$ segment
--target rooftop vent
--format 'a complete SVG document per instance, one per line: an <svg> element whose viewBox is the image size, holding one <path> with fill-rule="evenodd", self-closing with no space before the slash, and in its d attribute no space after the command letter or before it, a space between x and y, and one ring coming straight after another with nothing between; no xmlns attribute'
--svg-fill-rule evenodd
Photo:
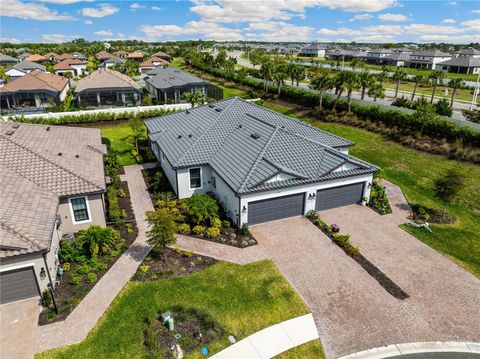
<svg viewBox="0 0 480 359"><path fill-rule="evenodd" d="M60 152L59 151L58 156L62 156L62 152Z"/></svg>
<svg viewBox="0 0 480 359"><path fill-rule="evenodd" d="M181 139L182 137L182 135L178 135L177 139Z"/></svg>
<svg viewBox="0 0 480 359"><path fill-rule="evenodd" d="M18 123L14 123L12 126L12 128L16 129L19 128L20 124Z"/></svg>
<svg viewBox="0 0 480 359"><path fill-rule="evenodd" d="M261 138L259 137L261 136L257 133L252 133L250 136L255 139Z"/></svg>
<svg viewBox="0 0 480 359"><path fill-rule="evenodd" d="M190 110L186 110L185 112L186 114L190 114Z"/></svg>
<svg viewBox="0 0 480 359"><path fill-rule="evenodd" d="M209 102L208 107L213 108L214 108L214 106L211 102L210 104Z"/></svg>
<svg viewBox="0 0 480 359"><path fill-rule="evenodd" d="M215 108L216 113L217 112L221 112L223 110L220 108Z"/></svg>
<svg viewBox="0 0 480 359"><path fill-rule="evenodd" d="M10 135L9 136L13 134L15 132L12 130L8 130L6 133L6 135Z"/></svg>
<svg viewBox="0 0 480 359"><path fill-rule="evenodd" d="M47 126L46 129L46 131L50 131L50 126Z"/></svg>
<svg viewBox="0 0 480 359"><path fill-rule="evenodd" d="M77 158L79 158L79 155L77 154L74 156Z"/></svg>
<svg viewBox="0 0 480 359"><path fill-rule="evenodd" d="M192 134L189 134L188 137L191 138L192 138Z"/></svg>
<svg viewBox="0 0 480 359"><path fill-rule="evenodd" d="M239 129L243 128L243 125L241 124L240 123L238 127Z"/></svg>

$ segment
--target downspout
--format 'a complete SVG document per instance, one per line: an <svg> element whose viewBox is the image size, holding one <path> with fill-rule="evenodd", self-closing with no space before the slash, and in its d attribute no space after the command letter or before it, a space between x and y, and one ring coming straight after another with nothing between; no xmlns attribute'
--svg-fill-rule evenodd
<svg viewBox="0 0 480 359"><path fill-rule="evenodd" d="M47 284L48 289L49 288L52 299L52 302L54 306L55 313L58 314L58 308L55 301L54 294L54 287L49 269L46 258L46 253L45 251L42 255L44 260L45 268L48 276L49 284ZM55 222L54 229L55 232L58 238L57 222L57 219ZM48 247L50 252L51 248L52 239L50 238L49 246ZM60 242L60 237L59 239Z"/></svg>

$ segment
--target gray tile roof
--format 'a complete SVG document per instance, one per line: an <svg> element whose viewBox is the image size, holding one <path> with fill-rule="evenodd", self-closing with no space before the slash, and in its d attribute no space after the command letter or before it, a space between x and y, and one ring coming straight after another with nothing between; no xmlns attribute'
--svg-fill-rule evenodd
<svg viewBox="0 0 480 359"><path fill-rule="evenodd" d="M208 82L202 79L187 72L181 70L177 68L169 67L164 68L160 67L157 67L152 70L146 73L150 76L144 80L154 87L158 89L168 89L174 87L182 87L192 85L208 84Z"/></svg>
<svg viewBox="0 0 480 359"><path fill-rule="evenodd" d="M0 185L2 189L0 196L0 257L9 256L48 249L49 242L52 234L59 198L82 194L106 191L103 167L103 154L107 151L102 143L99 129L94 129L26 124L22 123L17 126L10 122L1 122L0 127Z"/></svg>
<svg viewBox="0 0 480 359"><path fill-rule="evenodd" d="M102 63L101 66L105 67L105 64L111 64L109 63L118 64L124 64L125 62L125 60L120 58L116 56L113 56L109 58Z"/></svg>
<svg viewBox="0 0 480 359"><path fill-rule="evenodd" d="M441 62L439 62L438 65L445 65L452 66L465 67L469 68L470 67L480 67L480 58L468 57L457 57Z"/></svg>
<svg viewBox="0 0 480 359"><path fill-rule="evenodd" d="M35 62L30 61L26 60L24 60L19 63L13 66L13 68L20 70L30 70L37 69L42 71L46 71L46 67L42 65Z"/></svg>
<svg viewBox="0 0 480 359"><path fill-rule="evenodd" d="M416 56L437 57L447 57L452 55L450 53L446 53L436 49L430 49L432 50L427 50L416 52L415 52L411 55Z"/></svg>
<svg viewBox="0 0 480 359"><path fill-rule="evenodd" d="M299 120L291 118L238 98L232 98L207 105L165 116L151 119L145 121L151 140L158 143L172 165L177 168L208 164L238 193L246 193L270 189L274 186L281 187L311 182L316 182L337 177L374 172L379 170L374 166L344 154L335 149L350 146L354 143L314 127ZM278 173L284 173L293 176L290 180L272 183L264 183L267 179ZM331 172L344 163L355 164L356 170Z"/></svg>
<svg viewBox="0 0 480 359"><path fill-rule="evenodd" d="M4 54L0 54L0 63L4 63L9 62L14 63L18 62L18 59L14 57Z"/></svg>
<svg viewBox="0 0 480 359"><path fill-rule="evenodd" d="M79 80L76 86L75 91L77 93L90 90L105 88L111 89L112 88L124 89L128 88L140 91L140 86L132 79L128 76L121 73L120 72L105 68L100 68L89 75Z"/></svg>

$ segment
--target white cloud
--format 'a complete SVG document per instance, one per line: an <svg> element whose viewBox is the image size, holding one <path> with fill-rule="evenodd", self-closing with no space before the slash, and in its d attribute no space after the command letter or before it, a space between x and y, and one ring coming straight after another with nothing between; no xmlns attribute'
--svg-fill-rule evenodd
<svg viewBox="0 0 480 359"><path fill-rule="evenodd" d="M185 35L192 35L192 37L200 37L209 40L229 40L233 41L240 40L243 38L238 29L233 29L224 27L216 23L201 21L190 21L185 26L171 25L143 25L140 29L145 35L146 38L152 40L169 37L170 38Z"/></svg>
<svg viewBox="0 0 480 359"><path fill-rule="evenodd" d="M423 42L438 42L455 43L466 44L464 43L478 42L479 35L453 35L439 34L441 35L433 34L429 34L427 35L423 35L419 37L418 41Z"/></svg>
<svg viewBox="0 0 480 359"><path fill-rule="evenodd" d="M43 41L43 42L50 43L61 43L68 42L81 37L80 35L74 35L54 34L43 34L41 37Z"/></svg>
<svg viewBox="0 0 480 359"><path fill-rule="evenodd" d="M1 37L0 40L1 43L9 43L16 44L21 43L21 40L17 38L11 38Z"/></svg>
<svg viewBox="0 0 480 359"><path fill-rule="evenodd" d="M357 21L361 21L368 20L373 18L373 15L367 13L365 14L359 14L354 16L350 19L349 20L350 22Z"/></svg>
<svg viewBox="0 0 480 359"><path fill-rule="evenodd" d="M46 3L59 4L71 4L83 1L92 1L90 0L38 0L38 1Z"/></svg>
<svg viewBox="0 0 480 359"><path fill-rule="evenodd" d="M453 24L457 22L453 19L443 19L442 22L448 24Z"/></svg>
<svg viewBox="0 0 480 359"><path fill-rule="evenodd" d="M97 8L85 8L81 9L81 12L83 16L93 17L98 18L102 18L106 16L112 15L118 12L119 10L118 8L109 4L102 4Z"/></svg>
<svg viewBox="0 0 480 359"><path fill-rule="evenodd" d="M405 26L404 30L410 34L453 34L462 33L466 30L458 27L450 26L436 25L426 24L410 24L412 25Z"/></svg>
<svg viewBox="0 0 480 359"><path fill-rule="evenodd" d="M151 9L157 11L159 11L163 9L163 8L156 6L152 6Z"/></svg>
<svg viewBox="0 0 480 359"><path fill-rule="evenodd" d="M133 3L130 5L130 9L133 11L137 10L138 9L143 9L147 7L143 5L141 5L138 3Z"/></svg>
<svg viewBox="0 0 480 359"><path fill-rule="evenodd" d="M480 14L480 9L475 9L477 10L472 10L471 13Z"/></svg>
<svg viewBox="0 0 480 359"><path fill-rule="evenodd" d="M381 21L386 21L401 22L409 20L409 19L406 15L398 13L386 13L378 15L378 19L383 20Z"/></svg>
<svg viewBox="0 0 480 359"><path fill-rule="evenodd" d="M41 4L31 3L25 3L21 1L17 0L2 0L1 5L1 16L6 16L19 18L24 19L44 21L60 21L71 20L74 18L67 14L60 14L56 11L49 8Z"/></svg>
<svg viewBox="0 0 480 359"><path fill-rule="evenodd" d="M83 22L87 25L92 25L93 23L94 22L90 20L86 20Z"/></svg>
<svg viewBox="0 0 480 359"><path fill-rule="evenodd" d="M461 23L461 25L466 27L470 29L468 30L480 32L480 19L474 19L472 20L468 20ZM478 42L478 40L474 42Z"/></svg>
<svg viewBox="0 0 480 359"><path fill-rule="evenodd" d="M103 37L110 37L110 39L113 35L113 32L110 30L102 30L94 32L95 35Z"/></svg>
<svg viewBox="0 0 480 359"><path fill-rule="evenodd" d="M243 30L248 31L245 35L245 40L268 41L307 41L311 40L311 33L315 30L311 27L305 26L297 26L289 23L281 22L260 22L258 23L250 23L249 27Z"/></svg>

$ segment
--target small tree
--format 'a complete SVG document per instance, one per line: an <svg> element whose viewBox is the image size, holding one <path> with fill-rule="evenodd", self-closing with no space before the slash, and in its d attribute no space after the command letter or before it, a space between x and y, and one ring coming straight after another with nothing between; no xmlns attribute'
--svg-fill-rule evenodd
<svg viewBox="0 0 480 359"><path fill-rule="evenodd" d="M92 225L87 228L78 232L77 240L79 245L88 256L93 257L104 254L110 250L113 246L120 238L119 233L111 227L102 227L98 225Z"/></svg>
<svg viewBox="0 0 480 359"><path fill-rule="evenodd" d="M213 219L218 217L218 213L219 209L218 204L215 199L210 196L203 194L195 194L185 201L189 207L189 214L195 224L206 224L207 221L212 221Z"/></svg>
<svg viewBox="0 0 480 359"><path fill-rule="evenodd" d="M443 98L438 101L434 105L436 113L440 115L445 116L451 117L453 113L452 107L449 105L449 101L445 98Z"/></svg>
<svg viewBox="0 0 480 359"><path fill-rule="evenodd" d="M191 104L192 108L196 106L195 105L203 102L204 98L204 96L202 92L198 91L193 91L195 92L185 92L184 95L183 95L186 100Z"/></svg>
<svg viewBox="0 0 480 359"><path fill-rule="evenodd" d="M174 236L176 229L176 224L173 215L169 209L165 207L146 212L147 222L151 229L146 233L147 237L147 242L152 248L153 252L158 254L162 253L167 246L171 244L175 244L176 240Z"/></svg>
<svg viewBox="0 0 480 359"><path fill-rule="evenodd" d="M444 206L443 213L444 218L445 216L446 208L449 203L457 196L464 186L464 182L465 180L464 176L454 169L450 169L441 177L437 178L434 182L434 195L443 202Z"/></svg>
<svg viewBox="0 0 480 359"><path fill-rule="evenodd" d="M129 127L130 127L132 131L132 135L131 135L133 142L134 142L137 153L138 153L139 149L138 148L138 142L142 140L145 136L145 127L142 121L137 117L132 117L129 121Z"/></svg>

